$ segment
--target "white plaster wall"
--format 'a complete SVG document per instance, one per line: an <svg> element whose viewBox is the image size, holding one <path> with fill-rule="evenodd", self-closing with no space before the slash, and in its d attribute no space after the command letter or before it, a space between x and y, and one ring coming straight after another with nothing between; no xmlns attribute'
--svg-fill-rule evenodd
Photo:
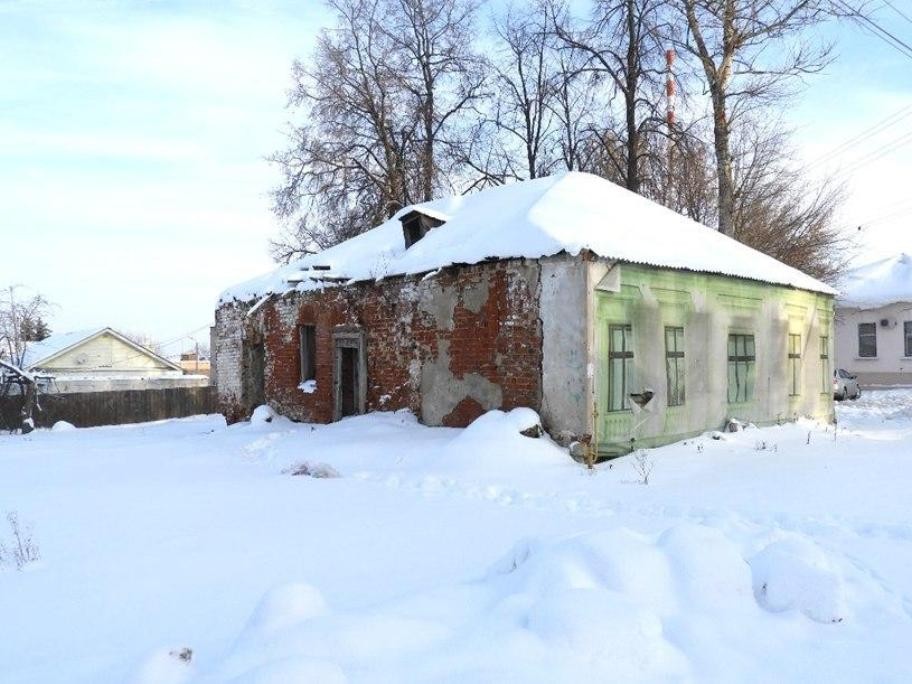
<svg viewBox="0 0 912 684"><path fill-rule="evenodd" d="M590 411L590 387L587 379L588 357L589 319L587 286L588 264L581 259L563 256L543 259L541 263L540 314L542 325L542 419L545 427L560 426L560 433L553 436L564 441L589 432L587 415Z"/></svg>
<svg viewBox="0 0 912 684"><path fill-rule="evenodd" d="M912 303L901 302L875 309L838 308L836 326L836 365L858 375L861 384L903 384L912 382L912 358L904 355L904 321L912 321ZM877 356L873 358L861 358L858 352L858 327L859 323L872 323L876 324L877 344ZM889 322L885 327L880 324L885 319Z"/></svg>

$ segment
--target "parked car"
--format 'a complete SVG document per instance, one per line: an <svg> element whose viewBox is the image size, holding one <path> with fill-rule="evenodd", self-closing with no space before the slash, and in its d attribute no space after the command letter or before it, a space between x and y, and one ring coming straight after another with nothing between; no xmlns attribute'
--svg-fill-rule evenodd
<svg viewBox="0 0 912 684"><path fill-rule="evenodd" d="M834 399L838 400L853 399L857 399L861 394L861 390L858 384L857 375L851 373L842 368L834 371L833 387Z"/></svg>

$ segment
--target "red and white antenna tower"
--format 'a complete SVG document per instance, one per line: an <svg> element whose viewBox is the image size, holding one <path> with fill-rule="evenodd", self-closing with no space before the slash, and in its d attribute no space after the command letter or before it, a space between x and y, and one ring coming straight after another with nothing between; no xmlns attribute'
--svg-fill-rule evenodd
<svg viewBox="0 0 912 684"><path fill-rule="evenodd" d="M675 123L675 111L676 89L674 78L674 64L676 56L674 49L666 49L666 91L667 105L666 122L669 129L669 133L672 133Z"/></svg>

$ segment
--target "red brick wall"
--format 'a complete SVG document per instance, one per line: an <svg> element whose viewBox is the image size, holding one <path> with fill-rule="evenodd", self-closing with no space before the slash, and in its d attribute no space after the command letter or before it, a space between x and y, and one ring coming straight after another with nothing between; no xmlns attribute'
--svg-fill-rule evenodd
<svg viewBox="0 0 912 684"><path fill-rule="evenodd" d="M330 422L333 417L333 332L340 326L356 326L365 332L367 365L367 411L409 409L426 422L463 427L489 408L541 407L541 326L538 313L539 263L518 260L447 269L430 278L406 277L287 295L271 300L252 316L251 324L263 330L266 348L266 398L277 410L293 418L313 422ZM298 325L316 325L317 352L316 391L310 395L297 388L300 381Z"/></svg>

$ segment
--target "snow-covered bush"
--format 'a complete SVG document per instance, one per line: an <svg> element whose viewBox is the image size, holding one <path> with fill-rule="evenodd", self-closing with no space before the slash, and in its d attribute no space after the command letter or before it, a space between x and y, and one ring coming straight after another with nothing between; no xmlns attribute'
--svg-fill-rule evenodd
<svg viewBox="0 0 912 684"><path fill-rule="evenodd" d="M17 511L7 512L6 518L10 529L10 536L9 541L0 541L0 565L7 564L14 565L17 570L21 570L27 565L38 560L40 556L39 549L33 538L31 526L20 524Z"/></svg>
<svg viewBox="0 0 912 684"><path fill-rule="evenodd" d="M55 432L61 432L72 431L77 429L73 424L66 421L61 420L54 423L51 430Z"/></svg>

